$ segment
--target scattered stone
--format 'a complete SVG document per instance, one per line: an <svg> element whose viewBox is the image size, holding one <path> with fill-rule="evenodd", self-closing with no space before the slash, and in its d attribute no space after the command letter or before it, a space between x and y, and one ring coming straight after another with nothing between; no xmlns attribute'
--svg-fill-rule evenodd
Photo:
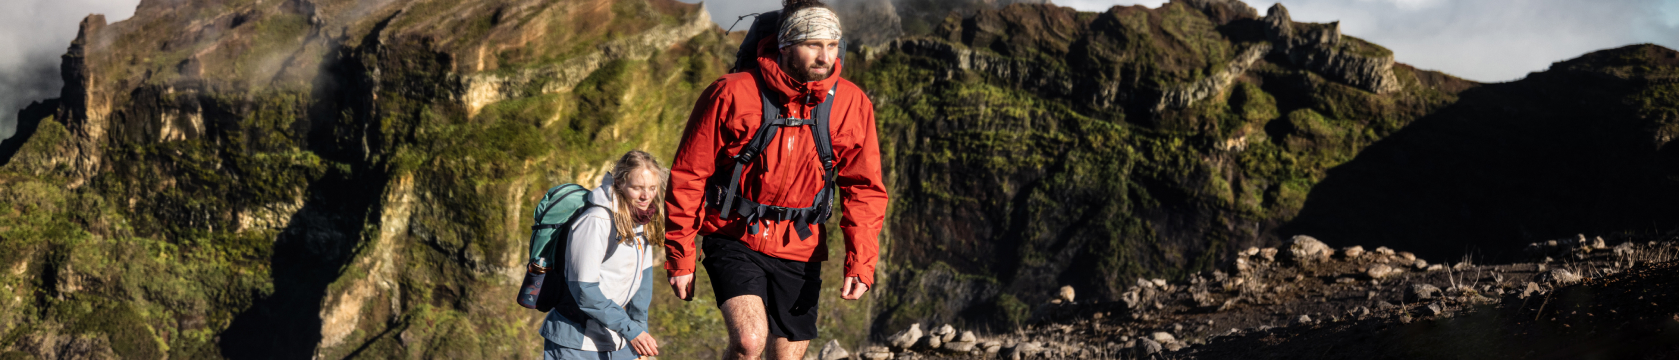
<svg viewBox="0 0 1680 360"><path fill-rule="evenodd" d="M1059 291L1058 295L1060 299L1066 302L1072 303L1075 298L1075 290L1070 286L1062 286Z"/></svg>
<svg viewBox="0 0 1680 360"><path fill-rule="evenodd" d="M1429 284L1413 284L1410 292L1407 293L1408 301L1417 301L1431 299L1437 294L1441 292L1439 288Z"/></svg>
<svg viewBox="0 0 1680 360"><path fill-rule="evenodd" d="M1178 342L1170 342L1162 344L1165 351L1177 351L1183 348L1185 344Z"/></svg>
<svg viewBox="0 0 1680 360"><path fill-rule="evenodd" d="M1151 280L1155 287L1165 289L1168 285L1166 280L1164 279L1156 278Z"/></svg>
<svg viewBox="0 0 1680 360"><path fill-rule="evenodd" d="M1552 281L1553 281L1559 285L1569 285L1574 284L1582 280L1581 276L1575 274L1565 269L1560 268L1558 269L1553 269L1550 273Z"/></svg>
<svg viewBox="0 0 1680 360"><path fill-rule="evenodd" d="M1242 257L1249 257L1254 256L1259 254L1261 250L1256 247L1250 247L1238 253Z"/></svg>
<svg viewBox="0 0 1680 360"><path fill-rule="evenodd" d="M819 353L818 359L823 360L836 360L849 359L851 354L839 344L837 340L831 339L821 350Z"/></svg>
<svg viewBox="0 0 1680 360"><path fill-rule="evenodd" d="M1342 251L1342 253L1346 259L1355 259L1362 255L1365 251L1362 246L1355 245L1355 246L1346 247Z"/></svg>
<svg viewBox="0 0 1680 360"><path fill-rule="evenodd" d="M1313 320L1310 316L1303 314L1296 319L1296 322L1300 324L1312 324Z"/></svg>
<svg viewBox="0 0 1680 360"><path fill-rule="evenodd" d="M971 331L964 331L957 337L956 341L976 342L978 340L976 335Z"/></svg>
<svg viewBox="0 0 1680 360"><path fill-rule="evenodd" d="M1446 268L1442 265L1438 264L1434 264L1426 268L1426 271L1430 271L1430 272L1442 270Z"/></svg>
<svg viewBox="0 0 1680 360"><path fill-rule="evenodd" d="M1278 249L1274 248L1265 248L1260 251L1260 257L1268 262L1275 261L1276 254L1278 253Z"/></svg>
<svg viewBox="0 0 1680 360"><path fill-rule="evenodd" d="M1288 259L1300 263L1312 263L1321 262L1329 259L1333 251L1327 245L1313 237L1306 235L1295 235L1286 244Z"/></svg>
<svg viewBox="0 0 1680 360"><path fill-rule="evenodd" d="M994 340L981 343L979 346L985 353L990 354L994 354L999 352L1003 344L999 341Z"/></svg>
<svg viewBox="0 0 1680 360"><path fill-rule="evenodd" d="M912 346L911 349L920 350L930 350L939 349L943 344L943 342L938 335L928 335L923 337Z"/></svg>
<svg viewBox="0 0 1680 360"><path fill-rule="evenodd" d="M953 341L945 343L941 349L945 351L957 353L965 353L973 351L977 345L974 341Z"/></svg>
<svg viewBox="0 0 1680 360"><path fill-rule="evenodd" d="M1462 261L1455 264L1451 267L1456 271L1460 271L1468 269L1475 266L1468 261Z"/></svg>
<svg viewBox="0 0 1680 360"><path fill-rule="evenodd" d="M1526 298L1543 292L1537 283L1533 282L1528 282L1525 286L1524 290L1519 294L1519 298Z"/></svg>
<svg viewBox="0 0 1680 360"><path fill-rule="evenodd" d="M1240 257L1234 260L1234 266L1235 270L1239 273L1247 273L1253 269L1246 257Z"/></svg>
<svg viewBox="0 0 1680 360"><path fill-rule="evenodd" d="M1154 332L1150 335L1149 339L1159 343L1164 343L1174 341L1176 340L1172 334L1165 332Z"/></svg>
<svg viewBox="0 0 1680 360"><path fill-rule="evenodd" d="M894 349L901 350L910 348L916 344L923 336L923 332L920 328L919 323L910 325L911 327L888 338L888 345Z"/></svg>
<svg viewBox="0 0 1680 360"><path fill-rule="evenodd" d="M1425 260L1419 259L1412 259L1413 267L1419 270L1424 270L1428 268L1429 264Z"/></svg>
<svg viewBox="0 0 1680 360"><path fill-rule="evenodd" d="M1383 255L1396 255L1395 251L1389 248L1380 246L1374 250L1377 253Z"/></svg>
<svg viewBox="0 0 1680 360"><path fill-rule="evenodd" d="M894 354L886 347L880 346L871 346L864 351L861 355L862 359L869 360L890 360L894 358Z"/></svg>
<svg viewBox="0 0 1680 360"><path fill-rule="evenodd" d="M1435 316L1441 315L1444 311L1444 305L1438 301L1429 304L1426 309L1430 311L1430 315Z"/></svg>
<svg viewBox="0 0 1680 360"><path fill-rule="evenodd" d="M1009 350L1006 356L1012 359L1016 359L1034 356L1044 352L1045 349L1038 342L1026 342L1018 344Z"/></svg>
<svg viewBox="0 0 1680 360"><path fill-rule="evenodd" d="M1144 356L1160 353L1163 349L1162 343L1146 338L1144 339L1139 339L1139 347Z"/></svg>
<svg viewBox="0 0 1680 360"><path fill-rule="evenodd" d="M1138 287L1143 288L1150 288L1154 287L1154 283L1146 279L1142 278L1138 278L1137 283Z"/></svg>
<svg viewBox="0 0 1680 360"><path fill-rule="evenodd" d="M1373 279L1379 280L1395 274L1399 271L1387 265L1378 264L1370 267L1365 273Z"/></svg>
<svg viewBox="0 0 1680 360"><path fill-rule="evenodd" d="M1336 283L1341 284L1350 284L1356 282L1356 280L1350 277L1338 277L1335 281Z"/></svg>
<svg viewBox="0 0 1680 360"><path fill-rule="evenodd" d="M1548 240L1546 243L1546 247L1553 248L1559 247L1558 246L1558 241L1556 240Z"/></svg>
<svg viewBox="0 0 1680 360"><path fill-rule="evenodd" d="M1591 244L1591 248L1599 250L1603 250L1608 248L1603 238L1595 236Z"/></svg>
<svg viewBox="0 0 1680 360"><path fill-rule="evenodd" d="M932 335L938 336L941 342L949 342L953 340L957 334L956 330L950 324L946 324L932 332Z"/></svg>
<svg viewBox="0 0 1680 360"><path fill-rule="evenodd" d="M1409 252L1401 251L1394 254L1407 262L1411 262L1417 260L1414 254Z"/></svg>

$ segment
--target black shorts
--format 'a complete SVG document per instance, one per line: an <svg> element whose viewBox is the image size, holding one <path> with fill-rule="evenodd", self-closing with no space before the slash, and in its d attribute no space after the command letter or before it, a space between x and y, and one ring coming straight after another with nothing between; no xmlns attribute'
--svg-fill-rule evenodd
<svg viewBox="0 0 1680 360"><path fill-rule="evenodd" d="M707 236L702 243L703 263L708 273L719 308L726 300L743 295L757 295L764 301L769 331L772 335L794 341L812 340L817 336L817 307L821 284L821 262L805 262L775 258L750 249L744 242L733 239Z"/></svg>

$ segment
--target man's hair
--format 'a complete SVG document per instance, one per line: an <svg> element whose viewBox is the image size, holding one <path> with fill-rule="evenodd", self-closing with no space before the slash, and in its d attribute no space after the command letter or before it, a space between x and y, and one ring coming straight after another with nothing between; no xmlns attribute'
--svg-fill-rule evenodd
<svg viewBox="0 0 1680 360"><path fill-rule="evenodd" d="M819 0L783 0L783 5L782 14L790 14L795 11L807 8L816 7L829 8Z"/></svg>

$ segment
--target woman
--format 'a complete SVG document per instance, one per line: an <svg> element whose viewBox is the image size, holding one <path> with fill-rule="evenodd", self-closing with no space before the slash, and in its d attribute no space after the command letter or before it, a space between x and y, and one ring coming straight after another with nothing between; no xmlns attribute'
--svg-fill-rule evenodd
<svg viewBox="0 0 1680 360"><path fill-rule="evenodd" d="M649 153L634 149L621 157L611 172L590 195L591 205L573 223L565 255L567 283L586 319L569 319L558 311L550 311L540 330L545 339L544 359L573 360L618 360L657 355L657 343L647 331L652 284L652 244L661 243L664 232L663 200L666 171Z"/></svg>

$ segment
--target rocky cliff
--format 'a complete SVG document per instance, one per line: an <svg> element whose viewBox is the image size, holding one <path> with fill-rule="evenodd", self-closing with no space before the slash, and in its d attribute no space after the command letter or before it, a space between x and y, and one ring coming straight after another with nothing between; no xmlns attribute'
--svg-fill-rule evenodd
<svg viewBox="0 0 1680 360"><path fill-rule="evenodd" d="M395 0L146 0L131 19L113 23L89 16L64 57L62 96L24 110L19 135L0 147L0 357L501 358L535 355L538 314L511 305L535 196L555 184L596 182L610 158L636 147L669 157L695 97L724 68L739 41L713 26L699 6L663 0ZM821 338L854 348L918 322L1000 332L1042 319L1035 311L1065 286L1101 307L1124 303L1141 277L1181 282L1299 234L1313 235L1331 245L1395 246L1437 263L1466 252L1576 234L1633 237L1676 227L1675 51L1645 44L1591 53L1512 83L1480 84L1395 63L1386 49L1340 34L1335 24L1294 23L1280 5L1263 16L1237 0L1196 0L1083 12L1051 5L905 0L875 18L902 31L847 56L847 76L864 87L875 104L892 202L879 283L870 300L846 303L825 295ZM683 303L657 290L652 324L669 358L715 358L726 337L706 283L695 302ZM838 262L828 263L825 293L838 293Z"/></svg>
<svg viewBox="0 0 1680 360"><path fill-rule="evenodd" d="M1006 329L1032 319L1031 310L1065 285L1098 302L1121 301L1135 277L1179 278L1227 264L1242 247L1275 245L1293 235L1313 235L1337 247L1351 242L1404 247L1431 261L1455 260L1468 252L1487 259L1507 259L1510 245L1574 233L1611 234L1651 233L1675 227L1673 207L1658 203L1676 197L1673 173L1675 119L1673 50L1644 44L1594 53L1510 84L1480 84L1395 63L1387 50L1337 32L1337 24L1292 23L1281 4L1262 17L1238 1L1175 1L1154 9L1132 5L1089 14L1050 5L1016 5L947 19L931 36L900 39L867 55L862 83L876 102L895 201L890 219L892 250L874 328L878 337L914 324Z"/></svg>
<svg viewBox="0 0 1680 360"><path fill-rule="evenodd" d="M694 97L724 69L721 60L735 46L699 6L667 1L314 1L146 1L129 20L109 24L99 15L89 16L63 59L63 97L26 110L30 133L7 141L0 173L1 334L0 351L8 357L233 358L499 358L531 356L542 347L535 330L541 314L514 306L510 299L521 275L532 196L562 182L596 184L607 161L633 147L669 156ZM702 356L721 325L700 320L717 311L710 304L666 302L655 326L675 356Z"/></svg>

